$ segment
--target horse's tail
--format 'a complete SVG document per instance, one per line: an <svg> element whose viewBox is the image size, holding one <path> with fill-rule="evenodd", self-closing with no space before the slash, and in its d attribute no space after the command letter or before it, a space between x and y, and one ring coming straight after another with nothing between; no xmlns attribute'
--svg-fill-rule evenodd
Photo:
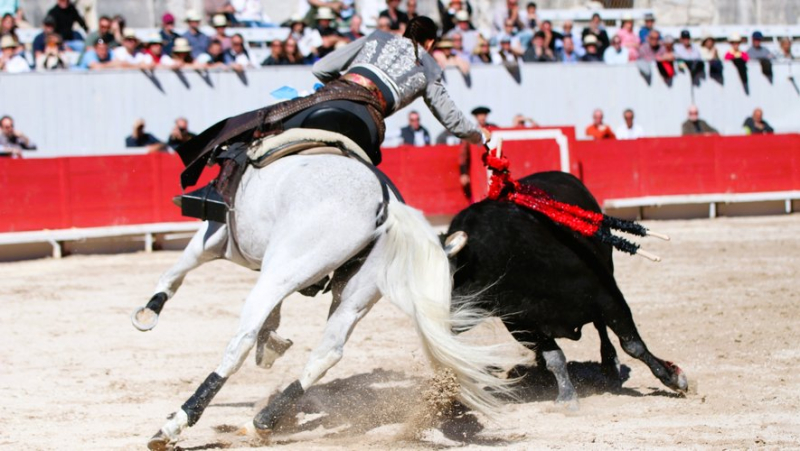
<svg viewBox="0 0 800 451"><path fill-rule="evenodd" d="M488 372L488 368L495 368L519 362L510 359L500 346L480 346L467 343L465 337L455 335L452 330L468 330L487 317L487 313L468 304L451 312L452 281L448 259L435 233L420 212L398 202L389 202L384 243L383 264L378 276L378 286L384 296L414 319L426 353L436 368L449 368L454 372L460 385L460 400L465 404L492 417L498 413L500 402L495 395L510 394L513 381L498 378Z"/></svg>

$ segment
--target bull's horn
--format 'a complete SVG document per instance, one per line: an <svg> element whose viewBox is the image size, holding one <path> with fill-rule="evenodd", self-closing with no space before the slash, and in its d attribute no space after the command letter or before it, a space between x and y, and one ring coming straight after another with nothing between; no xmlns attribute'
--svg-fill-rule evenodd
<svg viewBox="0 0 800 451"><path fill-rule="evenodd" d="M462 231L457 231L448 236L448 237L445 241L444 249L449 259L453 257L461 250L462 250L467 243L468 239L468 235Z"/></svg>

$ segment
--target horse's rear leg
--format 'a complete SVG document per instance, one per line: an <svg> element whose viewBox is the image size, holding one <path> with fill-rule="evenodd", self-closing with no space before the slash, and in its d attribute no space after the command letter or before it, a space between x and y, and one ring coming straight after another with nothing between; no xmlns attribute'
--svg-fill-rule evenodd
<svg viewBox="0 0 800 451"><path fill-rule="evenodd" d="M607 298L601 305L605 322L618 337L625 352L631 356L645 363L656 377L666 386L684 394L688 389L688 381L682 370L675 364L658 358L651 353L640 336L633 320L632 314L623 297L620 293L617 298Z"/></svg>
<svg viewBox="0 0 800 451"><path fill-rule="evenodd" d="M134 325L137 329L144 331L152 329L157 323L158 316L167 300L173 297L175 293L182 283L187 273L205 263L223 257L228 235L226 225L213 222L205 222L190 241L176 264L162 275L155 289L155 293L151 298L146 307L135 310L131 318Z"/></svg>
<svg viewBox="0 0 800 451"><path fill-rule="evenodd" d="M333 302L321 343L317 347L312 353L299 379L292 383L267 406L257 414L253 421L256 430L262 435L268 434L310 386L323 377L328 370L341 360L344 346L357 323L371 308L381 296L375 282L377 257L368 257L361 268L344 268L335 274L333 282Z"/></svg>

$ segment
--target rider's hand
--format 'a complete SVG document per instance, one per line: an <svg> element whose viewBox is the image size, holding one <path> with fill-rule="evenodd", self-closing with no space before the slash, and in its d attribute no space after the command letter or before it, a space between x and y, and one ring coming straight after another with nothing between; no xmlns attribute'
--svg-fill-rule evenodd
<svg viewBox="0 0 800 451"><path fill-rule="evenodd" d="M492 136L492 132L489 130L485 128L481 128L481 132L484 139L484 144L486 144L491 140Z"/></svg>
<svg viewBox="0 0 800 451"><path fill-rule="evenodd" d="M465 186L469 185L471 180L469 175L465 174L461 174L460 177L460 184L463 186Z"/></svg>

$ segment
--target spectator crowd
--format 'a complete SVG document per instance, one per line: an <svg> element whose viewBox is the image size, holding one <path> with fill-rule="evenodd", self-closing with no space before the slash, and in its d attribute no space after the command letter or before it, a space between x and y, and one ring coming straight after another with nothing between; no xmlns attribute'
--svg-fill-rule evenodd
<svg viewBox="0 0 800 451"><path fill-rule="evenodd" d="M169 13L162 15L160 31L149 36L138 36L121 15L99 17L96 31L91 29L71 0L57 0L41 22L42 31L28 49L19 40L17 28L28 26L18 0L6 0L11 6L2 12L1 30L3 54L0 58L0 71L20 72L74 68L92 70L115 68L153 69L159 67L174 69L228 68L238 70L259 66L311 64L342 45L362 37L367 32L353 0L308 0L308 12L294 17L282 24L274 24L263 10L261 1L235 0L206 0L204 12L187 10L185 32L177 34L175 17ZM735 33L729 37L730 50L720 56L714 38L704 35L698 47L687 29L677 38L663 35L656 27L656 18L651 14L646 15L643 24L636 31L632 15L623 17L620 28L610 34L598 12L581 31L569 19L557 30L551 20L539 20L536 2L520 4L519 0L504 0L493 12L491 30L479 31L474 25L473 8L469 0L437 0L442 29L442 38L433 52L435 59L444 67L454 66L467 75L472 65L531 63L547 62L569 64L587 63L624 64L635 62L656 62L660 74L670 78L678 70L696 71L706 63L713 72L723 61L792 60L791 39L781 39L779 50L775 55L762 45L763 35L759 32L752 33L750 46L746 50L741 47L743 38ZM268 42L269 55L261 61L253 61L243 36L234 29L241 27L267 27L285 25L290 31L287 37ZM408 21L417 14L417 0L387 0L386 7L376 19L375 29L402 34ZM215 32L206 35L200 28L202 22L208 23Z"/></svg>
<svg viewBox="0 0 800 451"><path fill-rule="evenodd" d="M144 37L126 25L125 18L119 15L98 17L96 29L91 29L71 0L56 0L40 24L42 30L28 47L19 40L18 28L28 26L18 0L0 2L7 10L0 9L0 71L11 73L68 69L96 70L111 69L202 69L225 68L237 71L262 66L309 65L343 45L363 37L368 32L353 0L308 0L308 11L281 24L272 23L259 1L235 0L206 0L203 11L187 10L179 34L175 16L168 12L161 17L159 31ZM677 38L660 33L653 14L647 14L638 30L631 16L623 16L620 29L611 32L597 12L581 30L569 19L556 28L550 20L540 20L536 3L505 0L491 13L491 30L478 30L475 25L474 9L469 0L436 0L443 33L431 55L443 68L455 67L466 76L473 65L511 65L523 63L584 64L592 63L613 65L634 63L644 67L654 63L663 77L670 78L678 71L687 70L693 74L706 64L712 76L725 60L738 64L750 61L788 61L793 59L790 38L781 39L779 51L774 54L763 45L764 36L756 30L750 37L750 43L745 50L742 36L733 33L728 39L730 47L724 54L718 51L714 37L703 36L698 46L688 30L682 30ZM591 139L634 139L646 136L646 130L636 122L634 110L624 110L620 125L614 128L604 123L604 111L597 109L584 133ZM137 120L126 142L127 147L145 147L152 152L173 149L192 137L186 119L179 118L167 140L159 140L145 130L144 120ZM417 0L386 0L386 7L376 19L375 28L389 33L402 34L410 19L417 15ZM260 62L253 59L248 43L236 27L267 27L279 25L288 28L288 36L266 43L266 56ZM411 111L408 126L401 129L398 136L405 144L418 146L459 141L446 133L433 139L420 121L420 114ZM14 128L13 119L5 115L1 122L0 154L15 156L36 146ZM691 106L681 134L715 134L717 130L700 118L698 108ZM748 134L772 133L759 108L742 125ZM510 125L514 127L536 127L535 120L519 114ZM475 110L477 120L485 122L490 109L482 107ZM214 33L205 34L202 23L209 24Z"/></svg>

